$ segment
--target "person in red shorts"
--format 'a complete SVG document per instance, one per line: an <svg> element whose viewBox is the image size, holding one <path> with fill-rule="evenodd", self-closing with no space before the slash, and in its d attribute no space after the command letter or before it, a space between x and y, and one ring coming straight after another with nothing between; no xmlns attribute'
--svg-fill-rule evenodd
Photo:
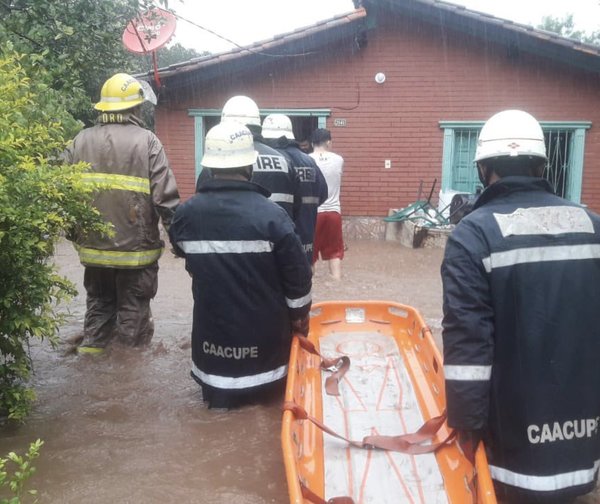
<svg viewBox="0 0 600 504"><path fill-rule="evenodd" d="M326 180L328 188L328 199L319 206L314 239L313 260L313 268L320 255L321 259L328 262L330 276L336 280L341 280L341 261L344 256L344 244L342 234L342 226L340 196L340 192L344 161L341 156L331 151L331 133L328 129L319 128L314 131L312 137L313 151L310 155L314 159L321 170Z"/></svg>

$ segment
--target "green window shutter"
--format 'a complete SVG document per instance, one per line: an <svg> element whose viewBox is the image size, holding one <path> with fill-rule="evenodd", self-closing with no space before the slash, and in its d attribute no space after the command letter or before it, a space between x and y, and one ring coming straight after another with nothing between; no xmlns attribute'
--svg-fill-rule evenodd
<svg viewBox="0 0 600 504"><path fill-rule="evenodd" d="M197 180L202 170L201 162L204 150L204 139L205 135L204 126L204 117L199 115L194 117L195 135L195 179Z"/></svg>
<svg viewBox="0 0 600 504"><path fill-rule="evenodd" d="M442 191L447 191L452 189L453 179L453 171L452 169L454 157L454 128L445 128L444 131L443 150L442 167L442 178L441 187Z"/></svg>
<svg viewBox="0 0 600 504"><path fill-rule="evenodd" d="M569 167L569 176L567 180L565 197L571 201L579 203L581 202L581 194L583 174L583 168L585 145L585 128L577 128L571 136Z"/></svg>
<svg viewBox="0 0 600 504"><path fill-rule="evenodd" d="M477 145L477 141L478 131L472 130L459 130L455 132L453 159L452 166L452 184L451 189L462 192L469 193L475 193L477 184L480 184L475 164L473 161Z"/></svg>

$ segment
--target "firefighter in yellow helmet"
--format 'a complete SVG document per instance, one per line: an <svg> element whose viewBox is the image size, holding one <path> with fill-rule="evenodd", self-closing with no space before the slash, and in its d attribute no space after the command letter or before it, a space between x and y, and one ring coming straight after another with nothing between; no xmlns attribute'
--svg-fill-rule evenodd
<svg viewBox="0 0 600 504"><path fill-rule="evenodd" d="M85 266L84 283L87 294L87 309L84 322L83 342L78 348L79 353L100 354L113 339L127 346L136 346L148 343L152 339L154 328L150 304L157 291L158 260L165 244L160 240L159 217L167 229L179 203L179 195L174 176L161 143L157 137L145 127L139 116L140 105L147 101L156 102L150 87L145 88L141 82L128 74L118 73L106 81L102 87L100 101L93 107L100 112L97 124L80 132L67 149L65 156L70 163L88 162L91 170L83 176L86 182L100 185L93 204L113 227L114 235L106 236L79 230L73 236L81 263Z"/></svg>

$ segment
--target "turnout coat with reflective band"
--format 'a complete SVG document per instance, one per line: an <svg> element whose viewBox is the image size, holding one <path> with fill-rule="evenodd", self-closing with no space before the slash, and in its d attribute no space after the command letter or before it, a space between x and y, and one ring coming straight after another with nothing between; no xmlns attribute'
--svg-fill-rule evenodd
<svg viewBox="0 0 600 504"><path fill-rule="evenodd" d="M285 156L273 148L265 144L263 138L255 134L254 137L254 147L258 154L257 160L253 167L252 181L260 185L270 192L269 199L283 208L294 222L296 222L301 202L299 182L295 171L288 161Z"/></svg>
<svg viewBox="0 0 600 504"><path fill-rule="evenodd" d="M282 137L267 143L287 156L296 172L299 183L299 190L301 198L301 204L296 217L296 228L306 252L308 260L312 263L313 249L313 243L316 223L317 209L328 198L328 190L327 183L320 169L314 160L300 149L296 141Z"/></svg>
<svg viewBox="0 0 600 504"><path fill-rule="evenodd" d="M593 488L600 457L600 435L598 425L600 411L600 217L552 194L550 186L544 179L525 177L506 177L486 189L479 198L472 213L462 220L449 238L442 267L444 290L443 340L449 424L459 430L483 429L488 442L492 478L524 492L542 492L546 495L566 497L583 493Z"/></svg>
<svg viewBox="0 0 600 504"><path fill-rule="evenodd" d="M245 389L274 382L286 375L291 341L291 321L307 316L311 305L311 271L291 220L282 209L267 198L268 194L263 188L251 182L211 179L199 186L199 193L179 207L169 231L171 242L186 259L186 267L193 277L194 310L192 336L193 374L204 384L221 389Z"/></svg>
<svg viewBox="0 0 600 504"><path fill-rule="evenodd" d="M140 126L141 122L134 115L123 113L101 114L99 124L80 132L65 152L66 161L73 163L83 161L91 164L91 172L84 175L84 181L101 184L93 204L114 227L114 235L110 237L95 234L85 237L81 236L76 241L81 262L87 266L127 268L138 268L145 267L157 261L161 254L164 243L160 239L158 224L159 216L167 228L180 200L176 182L160 141L152 132Z"/></svg>

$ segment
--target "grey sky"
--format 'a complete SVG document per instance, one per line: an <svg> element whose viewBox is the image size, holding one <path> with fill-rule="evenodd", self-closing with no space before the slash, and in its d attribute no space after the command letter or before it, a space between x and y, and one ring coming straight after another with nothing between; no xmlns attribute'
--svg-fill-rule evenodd
<svg viewBox="0 0 600 504"><path fill-rule="evenodd" d="M250 2L242 0L172 0L169 5L180 15L241 45L245 45L302 27L353 9L352 0L254 0ZM526 24L536 25L540 23L543 17L549 15L560 18L569 13L573 13L576 26L588 32L600 29L600 0L456 0L452 3L461 4L468 8ZM192 47L199 51L205 50L216 53L229 50L235 46L211 34L179 19L174 41L188 47Z"/></svg>

